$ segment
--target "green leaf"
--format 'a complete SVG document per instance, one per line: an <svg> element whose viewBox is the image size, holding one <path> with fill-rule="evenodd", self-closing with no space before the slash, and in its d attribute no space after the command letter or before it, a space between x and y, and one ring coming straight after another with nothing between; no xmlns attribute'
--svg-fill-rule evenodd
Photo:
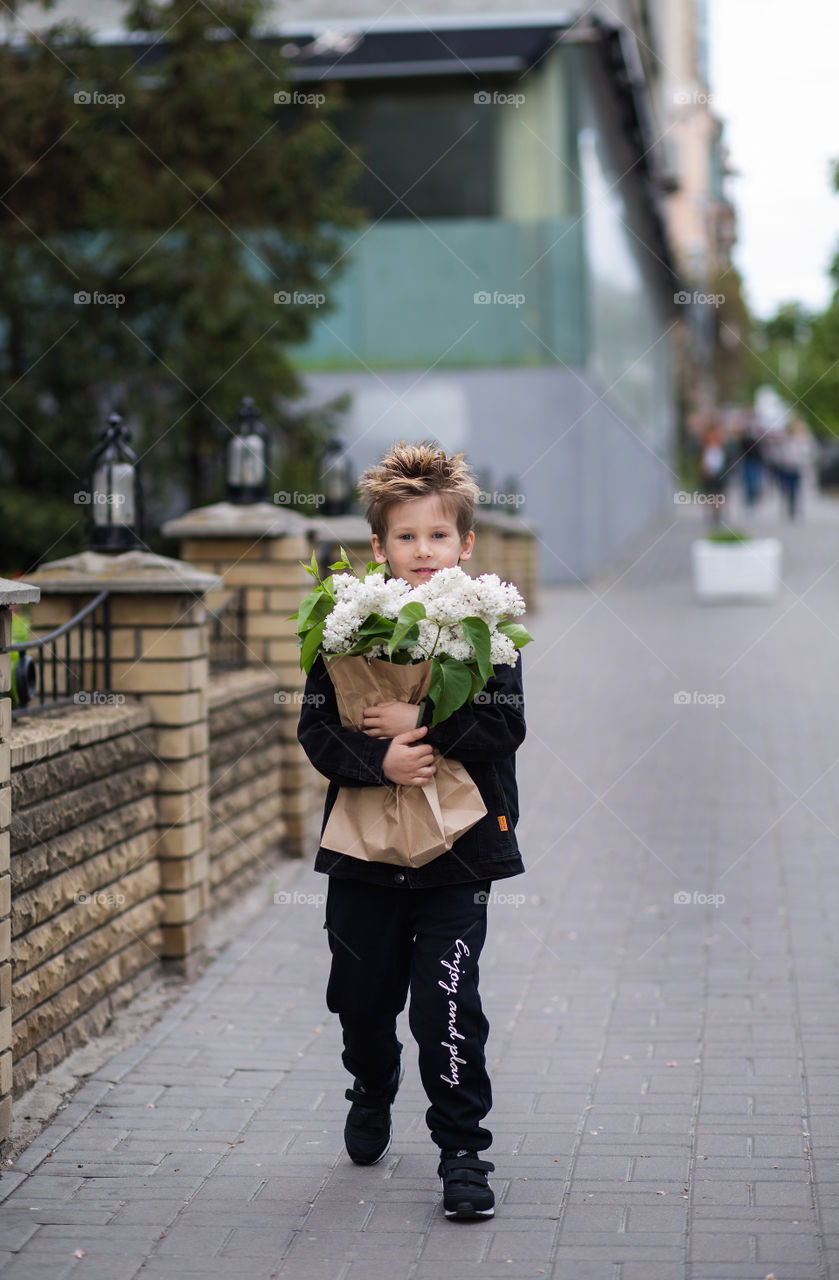
<svg viewBox="0 0 839 1280"><path fill-rule="evenodd" d="M297 614L292 616L298 620L297 632L301 633L306 627L307 623L317 608L318 604L326 599L327 606L326 613L331 609L331 603L323 594L322 590L318 587L308 594L299 605ZM322 617L327 616L323 612Z"/></svg>
<svg viewBox="0 0 839 1280"><path fill-rule="evenodd" d="M419 628L415 623L406 633L398 644L388 651L392 659L395 654L404 653L408 653L408 661L411 661L410 654L410 650L419 642Z"/></svg>
<svg viewBox="0 0 839 1280"><path fill-rule="evenodd" d="M299 562L306 572L320 581L319 567L318 569L316 554L315 550L313 550L311 560L309 563L305 562Z"/></svg>
<svg viewBox="0 0 839 1280"><path fill-rule="evenodd" d="M387 570L387 564L374 561L368 561L365 571L365 576L375 573L386 574Z"/></svg>
<svg viewBox="0 0 839 1280"><path fill-rule="evenodd" d="M374 645L385 643L383 638L377 639L374 637L362 637L349 649L345 651L345 656L360 656L369 652Z"/></svg>
<svg viewBox="0 0 839 1280"><path fill-rule="evenodd" d="M309 674L322 642L324 625L320 623L309 630L304 637L301 648L300 665L307 675Z"/></svg>
<svg viewBox="0 0 839 1280"><path fill-rule="evenodd" d="M511 639L517 650L533 640L533 638L522 625L511 620L502 618L497 622L497 630Z"/></svg>
<svg viewBox="0 0 839 1280"><path fill-rule="evenodd" d="M490 653L491 640L489 628L485 621L477 617L467 617L460 622L465 636L475 651L477 666L484 681L488 680L491 672Z"/></svg>
<svg viewBox="0 0 839 1280"><path fill-rule="evenodd" d="M394 625L393 621L384 617L384 616L374 612L368 615L361 625L358 630L358 634L372 634L383 635L385 639L389 638Z"/></svg>
<svg viewBox="0 0 839 1280"><path fill-rule="evenodd" d="M388 653L391 657L395 649L413 633L413 644L418 638L418 621L426 617L426 612L422 603L417 601L409 603L403 606L398 615L388 645Z"/></svg>
<svg viewBox="0 0 839 1280"><path fill-rule="evenodd" d="M432 726L447 719L467 701L472 687L472 677L466 664L460 660L448 657L432 659L431 678L429 688L429 694L434 704Z"/></svg>
<svg viewBox="0 0 839 1280"><path fill-rule="evenodd" d="M333 603L328 595L319 587L304 598L298 608L298 633L302 634L310 626L319 621L323 621L333 607Z"/></svg>
<svg viewBox="0 0 839 1280"><path fill-rule="evenodd" d="M349 655L355 656L366 652L375 645L388 643L394 623L375 612L366 618L356 632L356 638L351 648L345 652Z"/></svg>
<svg viewBox="0 0 839 1280"><path fill-rule="evenodd" d="M334 572L354 572L346 551L342 545L339 549L340 553L340 559L328 567Z"/></svg>
<svg viewBox="0 0 839 1280"><path fill-rule="evenodd" d="M487 682L483 677L477 667L476 663L472 662L467 664L472 680L472 687L468 701L471 703L478 693L482 692Z"/></svg>

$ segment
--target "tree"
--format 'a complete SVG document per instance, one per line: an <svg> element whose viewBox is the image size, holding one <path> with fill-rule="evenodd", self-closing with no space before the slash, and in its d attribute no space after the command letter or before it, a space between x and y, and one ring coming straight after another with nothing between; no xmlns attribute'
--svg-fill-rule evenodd
<svg viewBox="0 0 839 1280"><path fill-rule="evenodd" d="M774 316L760 325L761 348L755 370L756 381L773 381L779 392L792 406L796 414L804 418L815 435L823 439L839 436L839 252L830 267L830 276L836 288L827 307L819 314L810 313L798 302L783 303ZM833 187L839 192L839 161L833 169Z"/></svg>
<svg viewBox="0 0 839 1280"><path fill-rule="evenodd" d="M823 314L813 315L797 302L784 303L774 315L759 325L760 341L753 372L755 384L770 382L798 416L804 418L815 435L823 439L839 433L839 369L839 294L835 294Z"/></svg>
<svg viewBox="0 0 839 1280"><path fill-rule="evenodd" d="M78 26L55 25L44 40L0 47L0 191L6 192L0 204L0 365L6 389L0 400L0 456L7 537L3 569L28 571L37 561L81 546L82 508L69 500L83 485L82 465L110 411L121 411L134 432L133 445L144 461L152 529L164 515L222 497L224 448L240 397L253 395L267 424L282 435L297 475L314 461L328 413L309 418L292 407L303 389L287 349L305 339L317 315L329 308L345 231L359 220L345 202L356 163L336 142L327 120L339 102L289 89L289 66L279 49L254 36L267 11L265 0L221 0L210 8L182 0L163 5L138 0L126 13L128 28L149 33L147 42L104 48ZM275 469L273 488L284 489L283 472Z"/></svg>
<svg viewBox="0 0 839 1280"><path fill-rule="evenodd" d="M711 292L722 299L715 312L715 328L713 352L714 379L717 403L721 405L742 405L747 401L749 394L749 350L751 345L753 321L743 297L741 277L733 265L729 265L718 273L713 282Z"/></svg>

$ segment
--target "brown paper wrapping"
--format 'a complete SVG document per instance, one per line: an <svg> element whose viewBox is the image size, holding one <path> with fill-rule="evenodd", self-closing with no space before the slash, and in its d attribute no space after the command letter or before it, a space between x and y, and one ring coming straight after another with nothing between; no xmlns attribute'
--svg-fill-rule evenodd
<svg viewBox="0 0 839 1280"><path fill-rule="evenodd" d="M322 847L363 860L418 868L450 849L457 838L477 823L488 812L478 789L462 763L435 752L436 774L423 786L341 787L321 838ZM342 726L360 730L364 709L383 701L398 700L418 704L427 694L431 673L430 660L403 666L376 657L369 662L364 656L338 656L325 662L334 687Z"/></svg>

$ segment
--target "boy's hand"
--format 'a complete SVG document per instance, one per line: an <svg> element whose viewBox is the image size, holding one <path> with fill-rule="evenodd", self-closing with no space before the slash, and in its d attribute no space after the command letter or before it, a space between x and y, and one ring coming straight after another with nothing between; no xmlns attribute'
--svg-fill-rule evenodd
<svg viewBox="0 0 839 1280"><path fill-rule="evenodd" d="M390 781L399 785L424 785L436 772L433 749L428 743L412 746L428 731L425 725L394 736L382 762L382 771Z"/></svg>
<svg viewBox="0 0 839 1280"><path fill-rule="evenodd" d="M398 701L386 701L367 708L363 712L362 731L376 738L393 738L416 727L419 708L416 704Z"/></svg>

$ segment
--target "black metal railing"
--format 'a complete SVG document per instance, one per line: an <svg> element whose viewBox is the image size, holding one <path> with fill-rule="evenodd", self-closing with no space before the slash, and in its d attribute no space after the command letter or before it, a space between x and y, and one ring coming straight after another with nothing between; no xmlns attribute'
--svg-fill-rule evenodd
<svg viewBox="0 0 839 1280"><path fill-rule="evenodd" d="M245 596L243 587L231 591L226 600L217 609L208 609L208 615L211 626L209 641L209 668L211 673L241 668L247 665Z"/></svg>
<svg viewBox="0 0 839 1280"><path fill-rule="evenodd" d="M111 655L110 592L104 589L66 623L44 635L9 645L9 652L18 656L13 671L13 718L70 704L83 705L100 696L107 697L111 691Z"/></svg>

